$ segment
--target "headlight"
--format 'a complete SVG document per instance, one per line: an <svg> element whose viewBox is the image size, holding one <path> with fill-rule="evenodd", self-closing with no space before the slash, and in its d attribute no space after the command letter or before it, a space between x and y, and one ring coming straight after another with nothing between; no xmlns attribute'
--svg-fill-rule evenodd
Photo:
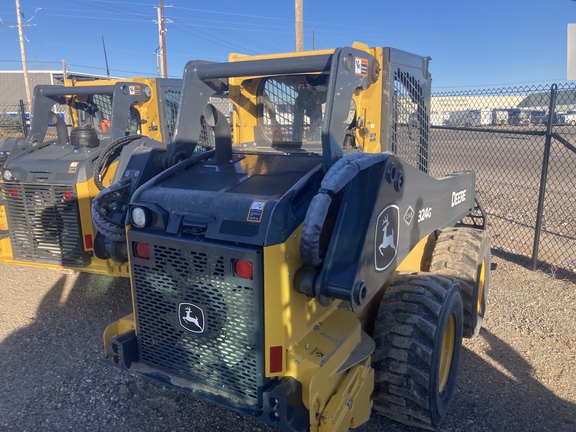
<svg viewBox="0 0 576 432"><path fill-rule="evenodd" d="M148 222L147 214L146 210L140 207L133 207L131 211L131 217L133 225L138 228L145 228Z"/></svg>
<svg viewBox="0 0 576 432"><path fill-rule="evenodd" d="M7 169L3 171L3 179L7 181L11 181L13 177L13 174L11 170Z"/></svg>

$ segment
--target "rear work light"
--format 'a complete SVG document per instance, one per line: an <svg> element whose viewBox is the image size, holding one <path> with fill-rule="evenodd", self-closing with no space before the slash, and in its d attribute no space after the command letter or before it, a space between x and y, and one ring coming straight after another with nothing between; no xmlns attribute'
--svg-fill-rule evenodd
<svg viewBox="0 0 576 432"><path fill-rule="evenodd" d="M139 228L144 228L147 226L148 222L148 213L144 208L140 207L134 207L131 211L132 224L136 227Z"/></svg>
<svg viewBox="0 0 576 432"><path fill-rule="evenodd" d="M134 246L134 251L135 255L139 258L148 260L150 257L149 245L146 243L140 242L136 242Z"/></svg>
<svg viewBox="0 0 576 432"><path fill-rule="evenodd" d="M244 279L253 280L253 266L250 261L240 259L240 260L233 260L234 275L238 277Z"/></svg>

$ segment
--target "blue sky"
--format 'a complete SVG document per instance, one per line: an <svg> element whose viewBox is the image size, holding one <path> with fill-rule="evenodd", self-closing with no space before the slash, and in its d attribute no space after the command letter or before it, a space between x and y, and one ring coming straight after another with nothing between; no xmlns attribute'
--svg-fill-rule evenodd
<svg viewBox="0 0 576 432"><path fill-rule="evenodd" d="M304 0L304 42L306 50L350 45L355 40L374 46L388 46L432 57L430 68L433 79L433 91L454 91L467 89L559 83L566 81L566 41L567 23L576 22L576 2L569 0L402 0L366 0L362 2L335 0ZM148 0L20 0L24 21L37 26L25 28L27 57L30 69L61 69L62 58L66 60L70 71L106 74L102 43L104 37L111 74L117 76L155 76L157 72L155 52L158 46L155 5L160 1ZM229 52L259 54L294 51L294 0L235 0L205 1L165 0L167 25L168 75L180 78L186 61L198 59L225 61ZM1 54L0 70L21 69L18 33L15 28L0 27ZM15 1L5 0L0 5L0 17L4 24L16 24Z"/></svg>

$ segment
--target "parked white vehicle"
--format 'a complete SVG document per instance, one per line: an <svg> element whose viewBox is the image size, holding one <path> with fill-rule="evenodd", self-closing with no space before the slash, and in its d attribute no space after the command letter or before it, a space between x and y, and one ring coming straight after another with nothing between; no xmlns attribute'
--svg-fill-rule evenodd
<svg viewBox="0 0 576 432"><path fill-rule="evenodd" d="M571 125L576 125L576 111L572 110L568 110L562 117L563 119L562 123L564 124Z"/></svg>

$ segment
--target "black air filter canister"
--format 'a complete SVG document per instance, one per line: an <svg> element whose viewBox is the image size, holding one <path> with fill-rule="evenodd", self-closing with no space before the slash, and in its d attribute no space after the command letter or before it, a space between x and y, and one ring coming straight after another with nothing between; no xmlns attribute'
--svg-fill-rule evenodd
<svg viewBox="0 0 576 432"><path fill-rule="evenodd" d="M100 142L98 136L96 129L93 126L87 125L72 129L70 136L70 142L71 146L76 147L86 147L93 148L98 147Z"/></svg>

